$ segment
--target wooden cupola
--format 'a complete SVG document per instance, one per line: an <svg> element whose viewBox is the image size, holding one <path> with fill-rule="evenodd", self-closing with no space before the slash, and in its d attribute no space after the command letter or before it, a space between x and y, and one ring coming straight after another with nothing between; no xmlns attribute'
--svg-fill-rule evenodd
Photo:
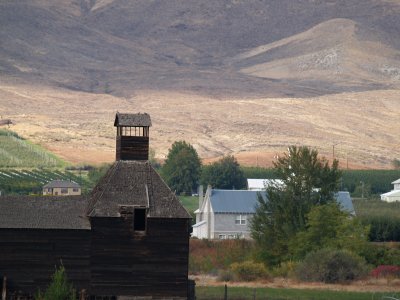
<svg viewBox="0 0 400 300"><path fill-rule="evenodd" d="M148 160L149 150L149 128L151 125L151 120L149 114L145 113L131 114L124 114L117 112L115 119L114 126L117 127L116 146L116 160Z"/></svg>

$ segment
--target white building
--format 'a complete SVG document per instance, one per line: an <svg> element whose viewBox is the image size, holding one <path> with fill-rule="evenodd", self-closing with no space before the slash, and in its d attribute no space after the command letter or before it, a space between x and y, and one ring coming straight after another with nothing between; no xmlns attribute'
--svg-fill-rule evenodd
<svg viewBox="0 0 400 300"><path fill-rule="evenodd" d="M381 199L382 201L391 202L395 202L400 201L400 179L397 180L391 183L394 185L394 189L392 191L382 194L381 195Z"/></svg>
<svg viewBox="0 0 400 300"><path fill-rule="evenodd" d="M251 191L259 191L264 190L269 187L273 185L280 186L284 185L283 181L279 179L247 179L247 189Z"/></svg>

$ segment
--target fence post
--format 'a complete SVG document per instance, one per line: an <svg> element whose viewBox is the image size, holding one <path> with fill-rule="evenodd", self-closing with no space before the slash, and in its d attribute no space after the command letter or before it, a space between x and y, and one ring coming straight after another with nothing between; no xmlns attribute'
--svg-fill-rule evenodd
<svg viewBox="0 0 400 300"><path fill-rule="evenodd" d="M256 300L256 288L254 288L253 291L253 300Z"/></svg>
<svg viewBox="0 0 400 300"><path fill-rule="evenodd" d="M224 289L224 300L227 300L228 299L227 284L225 284Z"/></svg>
<svg viewBox="0 0 400 300"><path fill-rule="evenodd" d="M6 283L7 279L5 275L3 279L2 292L2 300L6 300Z"/></svg>
<svg viewBox="0 0 400 300"><path fill-rule="evenodd" d="M86 298L86 290L84 289L83 288L79 294L80 294L79 300L85 300Z"/></svg>

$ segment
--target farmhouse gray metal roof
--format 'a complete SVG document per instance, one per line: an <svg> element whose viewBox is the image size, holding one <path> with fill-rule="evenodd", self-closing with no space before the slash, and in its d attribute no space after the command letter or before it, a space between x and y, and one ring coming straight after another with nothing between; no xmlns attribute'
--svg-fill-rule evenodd
<svg viewBox="0 0 400 300"><path fill-rule="evenodd" d="M42 187L45 188L80 188L80 185L75 182L67 180L55 180L51 181Z"/></svg>
<svg viewBox="0 0 400 300"><path fill-rule="evenodd" d="M87 198L82 196L42 196L38 197L32 196L25 196L11 197L5 196L0 198L0 228L15 228L38 229L81 229L83 230L90 229L90 224L88 219L85 214L85 209L87 205Z"/></svg>
<svg viewBox="0 0 400 300"><path fill-rule="evenodd" d="M117 113L115 119L114 126L121 126L142 127L149 127L152 125L151 122L150 115L146 113L130 114L122 114L118 112Z"/></svg>
<svg viewBox="0 0 400 300"><path fill-rule="evenodd" d="M121 161L115 162L97 185L93 191L87 212L91 217L118 217L120 206L139 206L148 208L148 217L167 218L192 218L186 210L180 203L179 199L175 195L163 181L148 161Z"/></svg>
<svg viewBox="0 0 400 300"><path fill-rule="evenodd" d="M261 193L263 197L267 197L266 192L264 191L235 190L223 190L213 189L211 196L211 203L214 213L238 213L251 214L255 213L255 209L257 204L257 193ZM334 197L343 210L348 212L355 215L355 212L351 198L349 192L341 191L334 194Z"/></svg>
<svg viewBox="0 0 400 300"><path fill-rule="evenodd" d="M257 204L257 191L239 190L223 190L213 189L211 196L211 203L214 213L246 213L251 214L255 213L255 208Z"/></svg>
<svg viewBox="0 0 400 300"><path fill-rule="evenodd" d="M338 204L341 206L342 210L346 211L354 215L355 213L354 207L349 192L345 191L340 191L336 193L335 194L334 196Z"/></svg>

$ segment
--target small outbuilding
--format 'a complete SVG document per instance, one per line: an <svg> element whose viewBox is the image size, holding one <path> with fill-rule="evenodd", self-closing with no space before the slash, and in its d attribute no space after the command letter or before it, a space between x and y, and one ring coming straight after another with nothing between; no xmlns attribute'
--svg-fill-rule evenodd
<svg viewBox="0 0 400 300"><path fill-rule="evenodd" d="M400 201L400 179L397 180L392 182L392 183L394 187L392 191L382 194L381 195L381 200L387 202L396 202Z"/></svg>
<svg viewBox="0 0 400 300"><path fill-rule="evenodd" d="M283 186L284 184L283 180L277 179L247 179L247 189L251 191L259 191L266 190L266 188L273 186Z"/></svg>
<svg viewBox="0 0 400 300"><path fill-rule="evenodd" d="M67 180L52 180L43 186L43 195L52 195L56 196L61 195L61 196L74 195L81 195L82 191L81 190L81 186L77 183L73 181Z"/></svg>

